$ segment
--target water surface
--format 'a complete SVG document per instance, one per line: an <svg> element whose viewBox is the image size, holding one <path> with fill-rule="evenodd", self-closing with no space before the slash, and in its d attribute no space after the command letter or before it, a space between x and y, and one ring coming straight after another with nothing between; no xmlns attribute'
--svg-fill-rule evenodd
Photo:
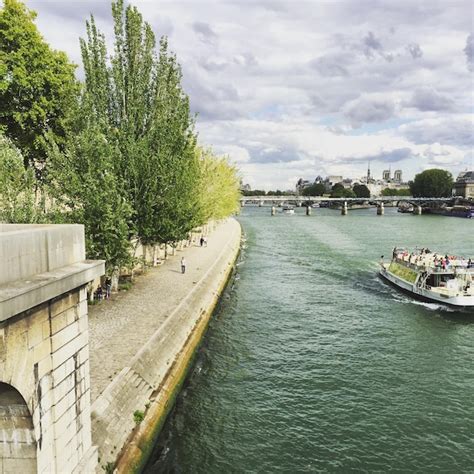
<svg viewBox="0 0 474 474"><path fill-rule="evenodd" d="M367 471L466 472L474 470L474 314L416 301L386 285L376 275L380 255L390 256L394 245L427 247L440 252L474 257L474 221L436 216L400 215L388 208L385 216L375 216L375 209L352 211L341 217L337 211L318 209L308 218L300 208L294 216L280 214L271 218L269 208L246 208L239 218L247 238L235 278L213 320L190 377L163 432L147 472L206 473L241 472L356 472Z"/></svg>

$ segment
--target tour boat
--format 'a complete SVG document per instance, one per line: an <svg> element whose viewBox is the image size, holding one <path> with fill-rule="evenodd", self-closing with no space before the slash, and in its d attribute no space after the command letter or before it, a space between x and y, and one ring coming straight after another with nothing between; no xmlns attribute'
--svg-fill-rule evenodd
<svg viewBox="0 0 474 474"><path fill-rule="evenodd" d="M468 259L461 257L443 255L431 252L427 249L416 250L412 252L402 249L394 248L393 257L390 263L381 262L380 276L411 295L430 302L438 302L457 307L469 307L474 308L474 259Z"/></svg>
<svg viewBox="0 0 474 474"><path fill-rule="evenodd" d="M282 213L289 214L293 214L295 213L294 208L295 207L289 206L284 206L282 210L284 212Z"/></svg>
<svg viewBox="0 0 474 474"><path fill-rule="evenodd" d="M474 218L474 207L465 205L457 205L455 206L447 206L439 208L430 209L429 213L434 214L453 217L470 218Z"/></svg>

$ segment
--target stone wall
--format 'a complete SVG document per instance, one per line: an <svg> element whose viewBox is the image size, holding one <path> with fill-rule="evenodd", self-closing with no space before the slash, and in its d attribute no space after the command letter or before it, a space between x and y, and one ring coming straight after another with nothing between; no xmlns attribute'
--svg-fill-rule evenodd
<svg viewBox="0 0 474 474"><path fill-rule="evenodd" d="M0 447L2 472L31 472L35 466L38 473L73 472L93 472L97 464L97 448L92 447L91 436L87 301L86 286L89 281L104 271L104 262L85 261L83 226L33 226L1 225L0 232L0 409L5 415L0 422ZM18 393L18 400L11 402L13 393Z"/></svg>

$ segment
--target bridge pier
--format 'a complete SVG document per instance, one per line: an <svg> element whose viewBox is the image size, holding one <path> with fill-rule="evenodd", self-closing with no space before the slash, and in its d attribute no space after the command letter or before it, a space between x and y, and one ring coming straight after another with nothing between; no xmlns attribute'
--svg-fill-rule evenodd
<svg viewBox="0 0 474 474"><path fill-rule="evenodd" d="M263 203L260 199L258 206L258 207L262 207L263 205Z"/></svg>
<svg viewBox="0 0 474 474"><path fill-rule="evenodd" d="M414 209L413 214L416 215L422 215L422 207L420 206L414 206Z"/></svg>
<svg viewBox="0 0 474 474"><path fill-rule="evenodd" d="M306 208L306 216L311 216L311 206L308 205Z"/></svg>
<svg viewBox="0 0 474 474"><path fill-rule="evenodd" d="M348 212L347 201L344 201L342 206L341 209L341 215L347 215Z"/></svg>
<svg viewBox="0 0 474 474"><path fill-rule="evenodd" d="M384 215L384 204L382 201L377 207L377 215Z"/></svg>
<svg viewBox="0 0 474 474"><path fill-rule="evenodd" d="M104 273L104 261L85 261L84 229L79 225L26 225L0 224L0 414L0 472L38 473L95 472L98 467L98 449L92 445L91 432L87 298L86 285Z"/></svg>
<svg viewBox="0 0 474 474"><path fill-rule="evenodd" d="M275 206L272 206L271 211L271 216L275 216L276 212L276 210Z"/></svg>

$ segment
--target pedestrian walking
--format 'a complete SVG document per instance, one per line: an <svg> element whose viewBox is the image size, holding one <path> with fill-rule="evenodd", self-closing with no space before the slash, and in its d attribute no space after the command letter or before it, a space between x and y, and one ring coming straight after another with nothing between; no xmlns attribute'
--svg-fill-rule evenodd
<svg viewBox="0 0 474 474"><path fill-rule="evenodd" d="M184 274L186 270L186 262L183 256L181 259L181 270L182 274Z"/></svg>
<svg viewBox="0 0 474 474"><path fill-rule="evenodd" d="M204 246L207 247L207 237L204 237L203 240Z"/></svg>
<svg viewBox="0 0 474 474"><path fill-rule="evenodd" d="M204 241L204 237L201 236L200 239L200 246L203 247Z"/></svg>
<svg viewBox="0 0 474 474"><path fill-rule="evenodd" d="M111 295L111 291L112 281L110 277L107 277L105 281L106 295L106 299L110 299Z"/></svg>

